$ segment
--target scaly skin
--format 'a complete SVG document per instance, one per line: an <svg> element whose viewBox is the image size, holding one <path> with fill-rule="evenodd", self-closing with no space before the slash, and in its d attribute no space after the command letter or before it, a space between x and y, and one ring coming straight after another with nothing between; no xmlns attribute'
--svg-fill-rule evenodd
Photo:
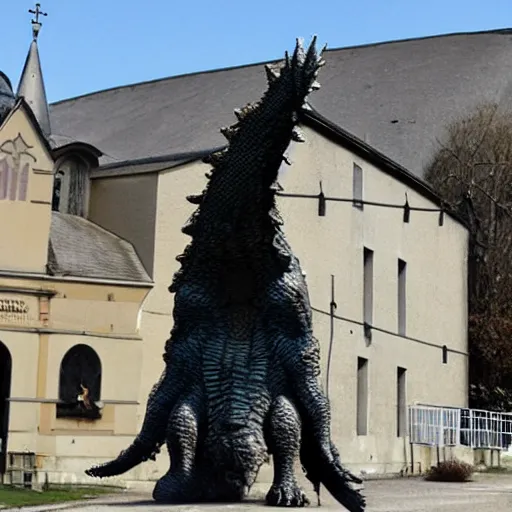
<svg viewBox="0 0 512 512"><path fill-rule="evenodd" d="M293 466L299 457L307 476L317 492L321 483L350 511L359 512L365 509L365 500L350 484L362 482L343 469L330 436L330 408L318 382L320 371L318 342L313 338L311 312L306 284L299 264L284 236L275 203L275 184L284 153L291 140L300 141L301 137L296 127L299 112L309 92L318 87L315 80L322 61L313 42L306 54L299 40L294 55L287 59L279 71L267 66L269 88L260 102L235 112L240 122L223 131L230 143L226 149L207 158L213 168L207 188L202 195L189 198L198 208L183 230L193 238L179 259L182 265L169 290L175 293L174 326L164 354L166 365L163 375L150 395L142 429L132 444L114 460L86 471L90 476L105 477L123 473L155 454L166 441L171 461L170 469L156 484L153 495L155 500L168 503L238 501L246 496L264 462L273 455L274 479L266 499L269 505L302 507L310 503L296 481Z"/></svg>

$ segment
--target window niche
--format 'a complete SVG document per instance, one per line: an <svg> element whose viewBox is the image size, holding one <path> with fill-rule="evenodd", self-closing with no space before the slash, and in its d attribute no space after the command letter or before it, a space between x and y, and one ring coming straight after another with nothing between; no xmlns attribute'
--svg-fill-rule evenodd
<svg viewBox="0 0 512 512"><path fill-rule="evenodd" d="M356 431L358 436L366 436L368 432L368 360L364 358L358 357L357 360L357 385L356 398L357 402L356 419Z"/></svg>
<svg viewBox="0 0 512 512"><path fill-rule="evenodd" d="M363 210L364 208L363 195L363 173L362 169L359 165L354 162L353 165L353 206L358 209Z"/></svg>
<svg viewBox="0 0 512 512"><path fill-rule="evenodd" d="M373 280L374 252L364 246L363 251L363 317L365 340L370 343L372 338L371 328L373 324L373 306L374 284Z"/></svg>
<svg viewBox="0 0 512 512"><path fill-rule="evenodd" d="M52 210L77 216L86 217L88 208L90 185L90 165L87 160L79 156L74 155L72 156L65 156L58 160L55 167L53 191L52 204Z"/></svg>
<svg viewBox="0 0 512 512"><path fill-rule="evenodd" d="M407 385L406 383L407 371L405 368L397 367L397 433L397 437L405 437L407 434L407 402L406 393Z"/></svg>
<svg viewBox="0 0 512 512"><path fill-rule="evenodd" d="M101 387L101 362L97 354L90 346L83 344L78 344L69 349L62 359L59 378L59 402L57 406L57 418L78 418L95 420L101 418L101 412L98 403L100 399Z"/></svg>

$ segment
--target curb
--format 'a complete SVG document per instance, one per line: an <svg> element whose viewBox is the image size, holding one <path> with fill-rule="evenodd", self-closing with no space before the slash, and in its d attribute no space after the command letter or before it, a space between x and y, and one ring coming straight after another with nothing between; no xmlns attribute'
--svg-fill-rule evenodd
<svg viewBox="0 0 512 512"><path fill-rule="evenodd" d="M12 512L16 511L29 512L42 512L62 510L68 510L77 509L83 507L87 507L92 505L96 502L101 505L115 503L116 500L108 499L117 496L127 497L122 493L117 493L119 494L105 495L88 499L57 503L53 504L37 505L17 507L11 507L3 505L0 505L0 510L3 512Z"/></svg>

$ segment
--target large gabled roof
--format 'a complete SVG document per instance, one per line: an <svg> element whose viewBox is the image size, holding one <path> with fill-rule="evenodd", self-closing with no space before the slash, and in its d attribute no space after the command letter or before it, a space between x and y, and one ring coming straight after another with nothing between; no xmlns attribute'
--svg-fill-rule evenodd
<svg viewBox="0 0 512 512"><path fill-rule="evenodd" d="M456 34L330 50L325 53L326 64L319 77L322 88L311 97L312 106L323 116L363 140L418 176L422 176L424 167L437 147L447 123L485 101L509 103L512 91L512 29L485 32ZM223 145L224 141L218 127L234 123L233 109L260 98L266 87L262 64L245 66L173 77L106 90L53 104L51 110L53 132L93 144L105 153L102 163L198 151Z"/></svg>

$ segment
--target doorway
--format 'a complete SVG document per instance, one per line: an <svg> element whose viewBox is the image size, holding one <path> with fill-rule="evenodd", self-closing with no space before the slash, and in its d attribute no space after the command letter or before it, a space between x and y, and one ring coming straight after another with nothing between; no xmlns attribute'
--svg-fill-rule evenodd
<svg viewBox="0 0 512 512"><path fill-rule="evenodd" d="M7 443L9 423L9 403L11 382L12 362L11 354L6 346L0 341L0 475L5 474L7 453Z"/></svg>

